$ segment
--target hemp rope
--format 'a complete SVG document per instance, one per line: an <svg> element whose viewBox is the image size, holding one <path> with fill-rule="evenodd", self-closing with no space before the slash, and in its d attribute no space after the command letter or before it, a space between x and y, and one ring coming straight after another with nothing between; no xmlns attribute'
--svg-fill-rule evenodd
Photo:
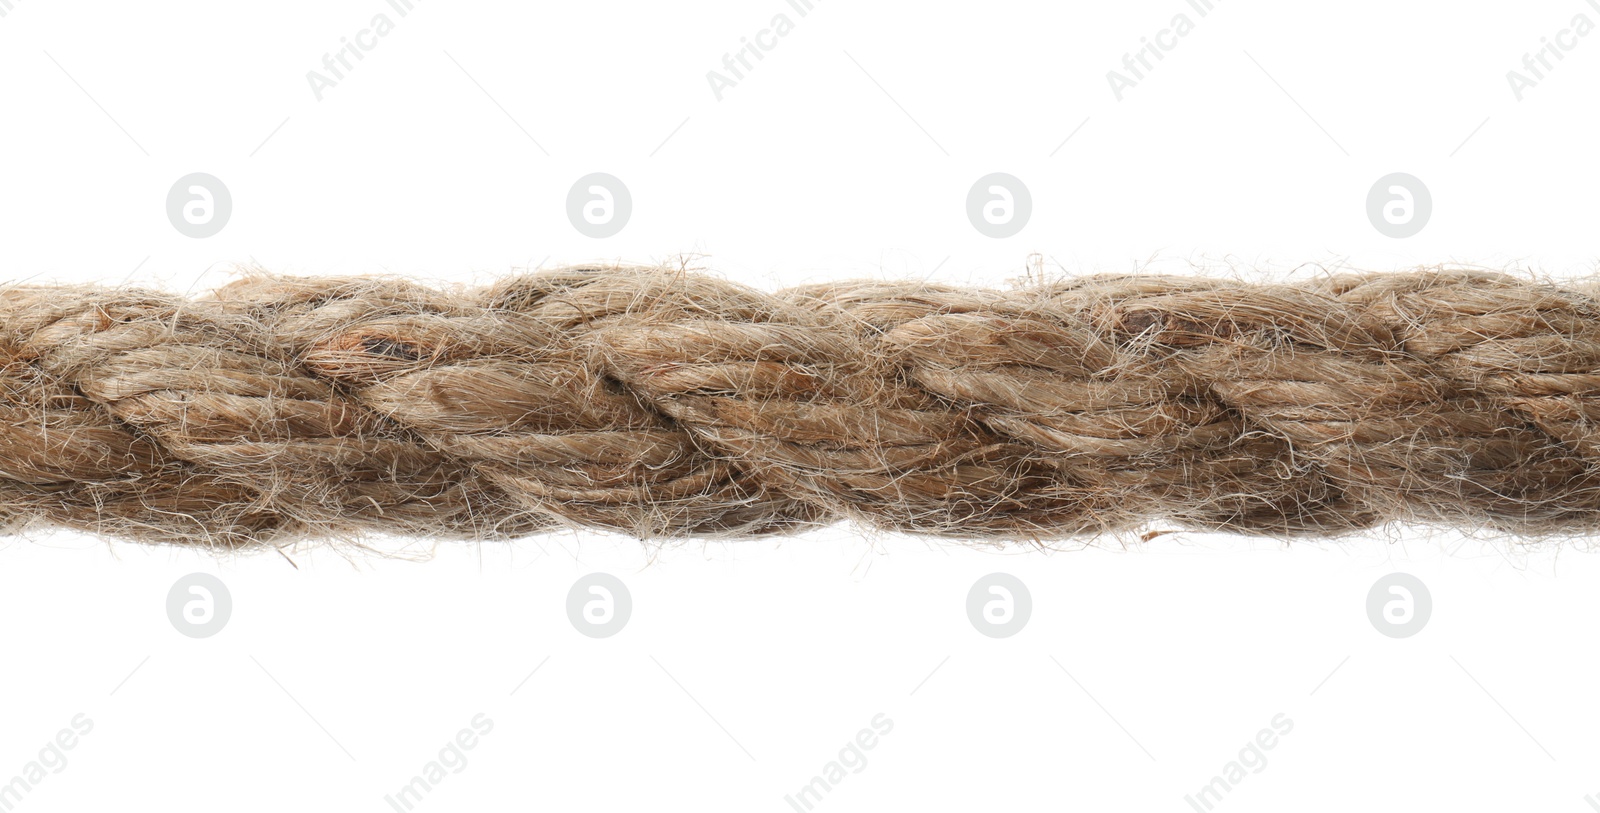
<svg viewBox="0 0 1600 813"><path fill-rule="evenodd" d="M991 291L913 282L848 281L765 293L694 272L618 266L520 274L483 289L446 292L392 279L249 276L199 300L137 289L70 286L0 287L0 520L9 531L58 525L113 537L234 548L311 536L349 538L374 533L481 539L523 536L559 524L659 537L751 537L848 519L872 528L988 541L1045 539L1164 525L1255 534L1341 533L1395 521L1533 535L1600 529L1600 291L1457 269L1339 276L1288 285L1156 276L1092 276Z"/></svg>

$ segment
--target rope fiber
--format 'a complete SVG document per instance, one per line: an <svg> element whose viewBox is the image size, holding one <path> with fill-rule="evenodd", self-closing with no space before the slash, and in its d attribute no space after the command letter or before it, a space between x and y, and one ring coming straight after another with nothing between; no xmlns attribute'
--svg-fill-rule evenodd
<svg viewBox="0 0 1600 813"><path fill-rule="evenodd" d="M445 291L394 279L249 276L199 299L130 288L13 285L0 289L0 522L11 532L57 525L115 538L230 548L375 534L481 539L521 537L557 525L618 531L644 538L763 536L849 519L868 528L1000 543L1174 526L1273 536L1345 533L1393 521L1531 535L1600 530L1600 289L1460 269L1332 276L1287 285L1165 276L1086 276L991 291L914 282L848 281L765 292L685 270L607 265L516 275L484 288Z"/></svg>

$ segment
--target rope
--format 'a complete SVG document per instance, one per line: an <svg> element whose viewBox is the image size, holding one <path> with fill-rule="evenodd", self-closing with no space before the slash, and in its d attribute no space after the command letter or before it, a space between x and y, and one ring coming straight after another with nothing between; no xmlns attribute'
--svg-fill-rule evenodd
<svg viewBox="0 0 1600 813"><path fill-rule="evenodd" d="M847 520L875 529L991 541L1029 541L1164 526L1269 535L1336 534L1397 521L1531 535L1600 529L1600 294L1584 289L1467 270L1345 275L1289 285L1152 276L1092 276L991 291L912 282L851 281L763 292L704 275L661 268L570 268L511 277L484 289L444 291L392 279L249 276L199 300L144 290L82 286L0 287L0 520L10 532L56 525L116 538L234 548L305 537L352 538L375 533L473 539L522 537L559 524L653 537L757 537Z"/></svg>

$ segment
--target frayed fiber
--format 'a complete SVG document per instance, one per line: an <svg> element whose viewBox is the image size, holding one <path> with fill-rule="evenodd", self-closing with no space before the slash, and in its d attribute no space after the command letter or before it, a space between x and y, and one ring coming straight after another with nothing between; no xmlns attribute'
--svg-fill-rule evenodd
<svg viewBox="0 0 1600 813"><path fill-rule="evenodd" d="M350 538L373 534L478 539L523 537L557 525L618 531L644 538L737 538L794 532L844 519L880 530L988 541L1033 541L1162 526L1264 535L1338 534L1396 521L1532 535L1600 530L1600 293L1475 270L1336 275L1290 285L1158 276L1088 276L994 291L915 282L843 281L768 293L689 271L606 265L516 275L481 289L445 291L393 279L249 276L200 299L122 287L0 287L0 518L11 531L54 525L117 538L233 549L307 538Z"/></svg>

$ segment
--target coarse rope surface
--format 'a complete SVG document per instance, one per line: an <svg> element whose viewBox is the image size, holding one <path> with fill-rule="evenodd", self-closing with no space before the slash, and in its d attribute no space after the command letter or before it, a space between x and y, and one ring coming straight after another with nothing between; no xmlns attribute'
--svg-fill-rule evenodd
<svg viewBox="0 0 1600 813"><path fill-rule="evenodd" d="M1600 530L1600 292L1473 270L1341 275L1285 285L1163 276L1092 276L991 291L913 282L845 281L768 293L687 271L614 266L515 275L485 289L444 291L393 279L250 276L199 299L124 287L0 287L0 519L9 531L57 525L118 538L236 548L307 537L347 538L375 534L484 539L524 536L560 523L649 537L742 537L791 532L845 518L871 528L988 541L1035 541L1158 525L1278 536L1340 533L1394 521L1532 535Z"/></svg>

